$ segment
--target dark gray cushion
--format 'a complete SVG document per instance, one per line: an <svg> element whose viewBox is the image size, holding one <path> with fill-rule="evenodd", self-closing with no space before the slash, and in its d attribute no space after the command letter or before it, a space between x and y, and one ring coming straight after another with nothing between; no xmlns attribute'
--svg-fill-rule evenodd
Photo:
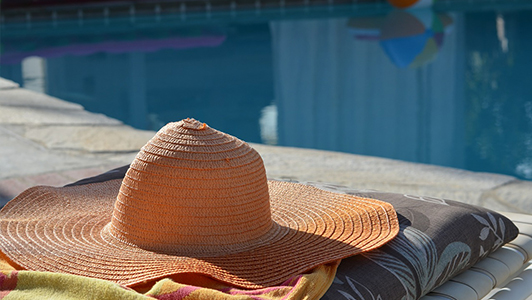
<svg viewBox="0 0 532 300"><path fill-rule="evenodd" d="M350 299L354 300L371 299L396 300L417 299L471 266L517 236L519 230L508 218L491 210L454 201L437 198L369 191L359 191L332 185L318 184L310 184L326 189L385 201L392 204L397 211L400 223L400 232L397 237L381 248L359 255L344 259L338 268L335 280L323 299Z"/></svg>

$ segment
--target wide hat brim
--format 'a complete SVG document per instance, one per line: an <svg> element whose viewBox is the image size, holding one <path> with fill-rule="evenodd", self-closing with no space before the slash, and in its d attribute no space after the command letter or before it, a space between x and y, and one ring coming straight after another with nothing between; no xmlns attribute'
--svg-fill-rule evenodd
<svg viewBox="0 0 532 300"><path fill-rule="evenodd" d="M27 270L59 272L110 280L126 286L133 286L147 281L178 274L194 273L202 274L233 285L246 288L256 288L275 285L316 266L380 247L397 235L399 229L397 215L391 204L377 200L330 192L302 184L268 180L272 217L274 224L265 236L237 252L225 252L221 248L219 254L210 256L157 252L120 242L105 234L122 180L115 180L61 188L41 186L30 188L8 203L0 212L0 250L14 262Z"/></svg>

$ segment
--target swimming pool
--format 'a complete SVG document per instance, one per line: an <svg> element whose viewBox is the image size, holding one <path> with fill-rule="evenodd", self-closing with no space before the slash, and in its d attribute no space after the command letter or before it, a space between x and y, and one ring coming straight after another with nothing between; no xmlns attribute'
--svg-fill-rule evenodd
<svg viewBox="0 0 532 300"><path fill-rule="evenodd" d="M0 76L16 81L23 86L83 105L87 110L106 114L138 128L156 130L167 122L192 117L247 141L288 146L331 150L517 176L524 179L532 179L532 46L532 6L525 1L492 1L468 5L457 1L417 11L395 11L384 2L329 5L319 4L282 7L255 1L253 7L240 10L228 4L230 9L194 8L164 4L139 7L93 7L81 9L2 13Z"/></svg>

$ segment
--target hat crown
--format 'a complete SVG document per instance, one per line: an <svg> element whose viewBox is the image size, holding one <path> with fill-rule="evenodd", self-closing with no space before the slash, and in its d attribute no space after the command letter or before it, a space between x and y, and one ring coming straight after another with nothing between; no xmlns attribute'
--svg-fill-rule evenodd
<svg viewBox="0 0 532 300"><path fill-rule="evenodd" d="M211 255L222 250L241 249L242 244L258 239L271 229L272 223L267 180L263 163L259 154L246 143L234 137L211 128L191 118L177 122L167 124L142 148L132 163L123 181L115 203L112 219L107 229L111 235L120 240L149 250L184 253L191 252Z"/></svg>

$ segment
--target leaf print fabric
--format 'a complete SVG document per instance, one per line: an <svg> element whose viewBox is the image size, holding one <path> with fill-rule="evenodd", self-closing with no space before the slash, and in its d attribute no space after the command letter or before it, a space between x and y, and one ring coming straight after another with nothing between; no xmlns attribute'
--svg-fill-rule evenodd
<svg viewBox="0 0 532 300"><path fill-rule="evenodd" d="M497 249L504 244L505 238L504 238L506 227L504 219L495 217L492 213L488 212L485 214L489 217L487 219L479 215L472 213L471 215L481 224L485 226L481 230L478 238L482 241L486 241L491 233L496 240L491 244L490 251L486 251L483 244L480 245L479 256L482 258L488 255L492 251Z"/></svg>
<svg viewBox="0 0 532 300"><path fill-rule="evenodd" d="M360 191L327 185L327 190L334 190L363 197L373 198L392 203L398 214L401 228L398 236L386 245L376 250L342 260L337 272L335 280L323 298L325 300L337 300L341 299L356 300L411 300L418 299L457 274L470 267L483 258L517 236L519 230L509 219L500 214L483 208L445 199L369 191ZM311 183L319 188L320 183Z"/></svg>

